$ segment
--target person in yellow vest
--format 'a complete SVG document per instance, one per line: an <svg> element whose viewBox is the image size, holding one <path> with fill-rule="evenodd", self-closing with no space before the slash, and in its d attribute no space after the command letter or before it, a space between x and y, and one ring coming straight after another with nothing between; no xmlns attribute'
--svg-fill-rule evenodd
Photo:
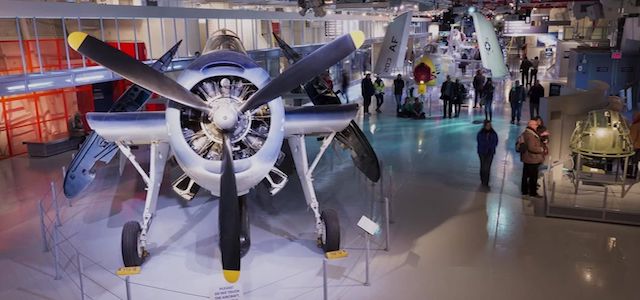
<svg viewBox="0 0 640 300"><path fill-rule="evenodd" d="M376 111L377 113L381 113L381 112L380 108L383 103L384 99L384 92L385 86L383 80L381 79L379 75L377 75L374 84L375 93L376 101Z"/></svg>

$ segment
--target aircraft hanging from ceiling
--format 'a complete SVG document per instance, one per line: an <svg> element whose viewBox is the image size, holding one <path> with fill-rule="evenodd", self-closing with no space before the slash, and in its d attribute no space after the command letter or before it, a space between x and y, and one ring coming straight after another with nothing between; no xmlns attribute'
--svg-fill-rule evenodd
<svg viewBox="0 0 640 300"><path fill-rule="evenodd" d="M107 142L113 142L135 167L147 185L142 224L136 221L127 222L123 228L121 245L124 266L140 266L148 254L147 250L149 229L155 214L157 200L167 160L172 154L187 177L219 198L219 223L221 259L224 278L229 282L238 281L240 274L240 261L250 244L246 197L250 190L266 178L278 191L286 182L286 176L275 167L285 137L289 143L298 174L301 179L305 198L314 215L319 245L327 252L339 249L340 241L339 218L334 210L320 210L312 182L312 174L323 153L337 133L348 127L359 109L357 104L285 108L280 95L298 87L351 54L364 43L364 35L360 30L339 37L298 61L274 79L270 79L268 73L249 58L238 36L227 30L220 30L209 39L201 55L174 80L95 38L82 32L75 32L68 36L68 44L75 50L143 88L170 100L166 112L128 112L88 113L87 119L91 127ZM311 165L308 164L305 135L325 135L320 152ZM150 144L150 164L148 173L142 168L131 151L131 145Z"/></svg>

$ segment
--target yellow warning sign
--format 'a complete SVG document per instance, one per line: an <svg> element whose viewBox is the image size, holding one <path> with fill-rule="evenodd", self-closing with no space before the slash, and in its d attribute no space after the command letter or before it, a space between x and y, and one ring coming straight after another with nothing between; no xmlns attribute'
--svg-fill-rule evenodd
<svg viewBox="0 0 640 300"><path fill-rule="evenodd" d="M116 272L117 275L122 276L135 275L140 273L141 271L141 267L139 266L135 266L137 267L123 267L119 268Z"/></svg>
<svg viewBox="0 0 640 300"><path fill-rule="evenodd" d="M342 250L338 250L325 253L326 258L331 260L332 259L337 259L344 258L348 256L348 252L346 250L340 249Z"/></svg>

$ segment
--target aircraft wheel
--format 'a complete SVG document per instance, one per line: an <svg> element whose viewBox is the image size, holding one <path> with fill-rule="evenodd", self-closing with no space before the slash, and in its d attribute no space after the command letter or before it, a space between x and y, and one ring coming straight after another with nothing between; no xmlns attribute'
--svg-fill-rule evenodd
<svg viewBox="0 0 640 300"><path fill-rule="evenodd" d="M340 249L340 226L337 211L330 209L321 211L321 218L323 226L324 231L321 237L321 246L325 253L328 252L335 251Z"/></svg>
<svg viewBox="0 0 640 300"><path fill-rule="evenodd" d="M141 227L139 223L135 221L128 221L123 227L121 241L121 246L123 262L125 267L141 266L146 255L145 249L140 245L140 241Z"/></svg>

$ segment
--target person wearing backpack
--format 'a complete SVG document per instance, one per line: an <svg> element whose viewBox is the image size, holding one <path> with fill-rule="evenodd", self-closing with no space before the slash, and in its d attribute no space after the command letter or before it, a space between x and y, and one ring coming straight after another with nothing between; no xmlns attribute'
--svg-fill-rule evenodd
<svg viewBox="0 0 640 300"><path fill-rule="evenodd" d="M479 156L480 162L480 175L481 181L483 186L488 187L489 185L490 171L493 159L498 142L498 136L494 129L492 128L491 121L485 119L482 129L478 132L477 137L477 152Z"/></svg>
<svg viewBox="0 0 640 300"><path fill-rule="evenodd" d="M541 139L537 131L538 123L536 120L530 120L524 132L520 136L516 145L517 151L520 152L523 168L521 186L522 195L528 195L532 197L538 198L542 197L537 192L537 185L539 166L544 162L545 148Z"/></svg>

